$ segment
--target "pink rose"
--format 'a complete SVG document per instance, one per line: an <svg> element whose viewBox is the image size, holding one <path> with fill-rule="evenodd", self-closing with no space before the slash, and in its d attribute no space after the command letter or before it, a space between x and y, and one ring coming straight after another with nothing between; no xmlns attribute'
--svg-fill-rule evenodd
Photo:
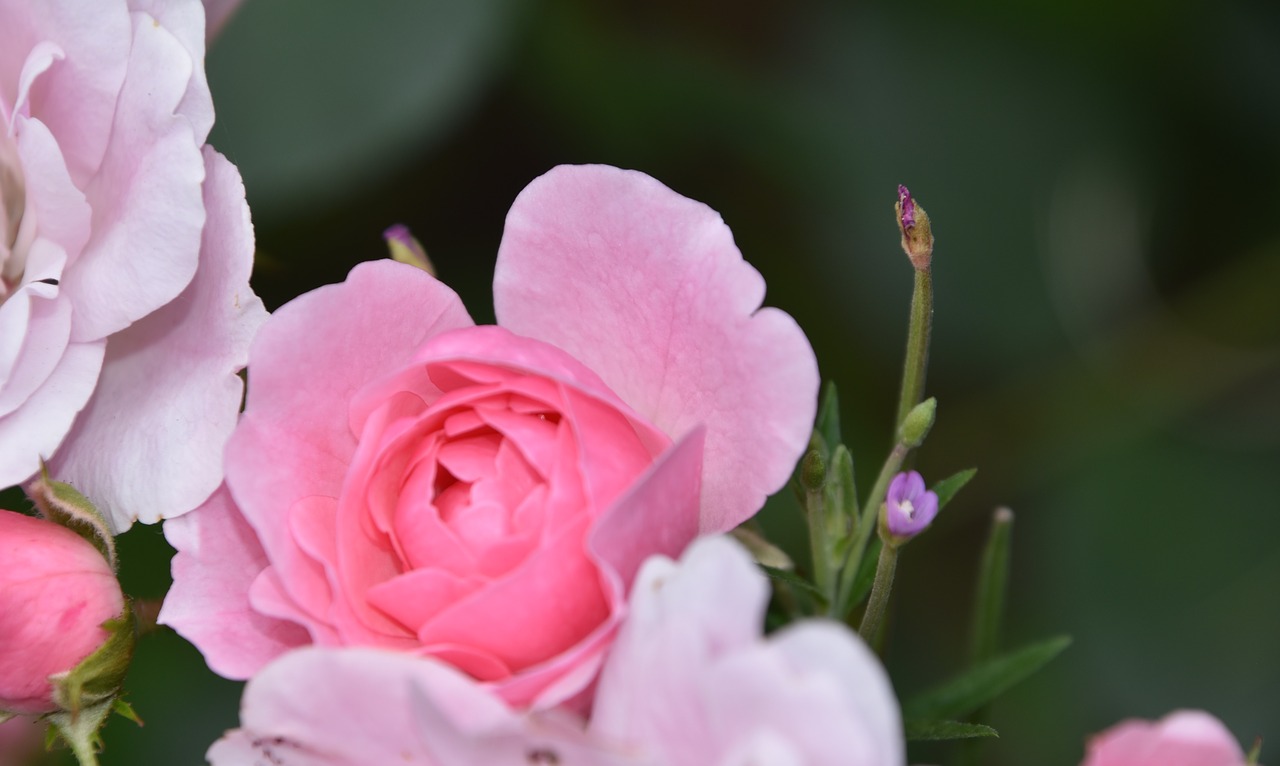
<svg viewBox="0 0 1280 766"><path fill-rule="evenodd" d="M200 2L57 0L37 3L0 0L0 340L0 488L30 479L45 457L55 478L74 483L122 530L136 518L149 522L188 511L204 501L220 482L222 449L236 419L242 384L234 373L244 364L249 339L266 315L247 283L253 251L252 232L237 170L204 144L214 116L204 72L204 13Z"/></svg>
<svg viewBox="0 0 1280 766"><path fill-rule="evenodd" d="M0 713L41 714L57 709L49 676L70 670L101 646L108 637L101 624L122 614L124 603L120 587L105 558L92 544L66 528L44 520L9 511L0 511Z"/></svg>
<svg viewBox="0 0 1280 766"><path fill-rule="evenodd" d="M1218 719L1203 711L1182 710L1173 712L1156 722L1134 719L1126 720L1095 736L1089 741L1083 766L1244 766L1246 758L1237 741Z"/></svg>
<svg viewBox="0 0 1280 766"><path fill-rule="evenodd" d="M639 173L591 165L558 168L532 183L512 205L494 276L498 327L474 327L454 293L423 271L390 261L362 264L342 283L303 296L275 313L255 342L246 411L228 446L226 486L188 520L165 525L179 554L161 619L194 642L219 674L247 678L282 651L304 644L382 647L437 657L492 685L512 704L553 705L583 690L594 676L623 609L627 587L641 561L653 552L675 555L698 533L727 530L749 517L785 482L808 439L819 380L811 348L792 319L776 309L759 309L764 282L739 254L718 214Z"/></svg>
<svg viewBox="0 0 1280 766"><path fill-rule="evenodd" d="M241 726L213 746L208 757L214 766L270 762L343 766L410 761L431 766L522 764L670 766L717 764L782 764L900 766L904 763L903 733L897 704L883 668L858 637L845 626L821 620L796 624L765 640L760 638L769 587L744 550L725 538L710 538L693 544L679 563L657 556L644 564L631 597L632 610L606 660L589 724L562 709L521 713L512 710L482 686L434 660L365 649L302 649L273 662L247 684L242 704Z"/></svg>

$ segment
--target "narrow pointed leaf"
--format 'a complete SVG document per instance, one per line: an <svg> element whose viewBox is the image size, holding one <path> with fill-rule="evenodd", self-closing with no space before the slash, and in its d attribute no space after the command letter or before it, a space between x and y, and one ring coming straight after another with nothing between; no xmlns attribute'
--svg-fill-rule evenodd
<svg viewBox="0 0 1280 766"><path fill-rule="evenodd" d="M834 382L828 381L824 387L815 429L821 436L829 453L842 443L838 395L836 386Z"/></svg>
<svg viewBox="0 0 1280 766"><path fill-rule="evenodd" d="M791 572L764 565L759 565L760 569L768 576L773 579L801 589L816 598L825 603L825 598L819 589L811 582Z"/></svg>
<svg viewBox="0 0 1280 766"><path fill-rule="evenodd" d="M1013 514L1008 508L999 508L993 515L991 527L986 545L984 549L975 590L974 610L971 622L971 662L975 664L991 659L997 652L1007 590L1013 519Z"/></svg>
<svg viewBox="0 0 1280 766"><path fill-rule="evenodd" d="M937 495L939 511L977 474L977 468L972 468L961 471L938 482L932 487L932 491Z"/></svg>
<svg viewBox="0 0 1280 766"><path fill-rule="evenodd" d="M910 720L905 723L905 737L907 741L927 741L950 740L993 737L999 737L997 730L985 725L947 720Z"/></svg>
<svg viewBox="0 0 1280 766"><path fill-rule="evenodd" d="M904 716L909 719L952 719L966 716L1033 674L1062 652L1072 642L1069 636L1060 636L1027 646L978 665L936 688L913 698L904 705Z"/></svg>

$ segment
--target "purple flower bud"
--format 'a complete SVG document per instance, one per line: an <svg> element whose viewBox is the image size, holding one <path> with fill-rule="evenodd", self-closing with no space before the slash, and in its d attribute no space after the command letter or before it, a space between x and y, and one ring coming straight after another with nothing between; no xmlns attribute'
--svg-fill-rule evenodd
<svg viewBox="0 0 1280 766"><path fill-rule="evenodd" d="M908 189L905 185L899 184L898 189L900 216L901 225L903 229L909 231L915 227L915 204Z"/></svg>
<svg viewBox="0 0 1280 766"><path fill-rule="evenodd" d="M886 526L891 534L900 538L909 538L919 533L929 525L938 512L938 499L935 493L927 490L923 479L918 472L910 471L897 474L891 482L886 497Z"/></svg>

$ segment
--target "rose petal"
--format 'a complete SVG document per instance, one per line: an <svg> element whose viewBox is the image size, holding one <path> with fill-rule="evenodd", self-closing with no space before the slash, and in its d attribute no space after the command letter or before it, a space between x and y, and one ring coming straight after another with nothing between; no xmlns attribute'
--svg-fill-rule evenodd
<svg viewBox="0 0 1280 766"><path fill-rule="evenodd" d="M180 515L200 504L221 483L224 446L236 423L244 385L236 373L246 365L250 341L268 315L248 283L254 251L252 227L240 177L234 166L210 148L205 149L207 171L203 201L209 217L203 232L199 271L178 299L109 339L103 371L94 396L53 463L56 475L89 495L119 530L127 529L135 518L147 523Z"/></svg>
<svg viewBox="0 0 1280 766"><path fill-rule="evenodd" d="M186 51L187 55L196 65L192 68L186 91L177 109L177 113L189 120L198 145L204 143L214 122L214 111L204 67L206 36L205 31L206 23L204 9L193 3L168 0L127 0L133 15L148 17L170 32Z"/></svg>
<svg viewBox="0 0 1280 766"><path fill-rule="evenodd" d="M295 562L307 567L288 529L288 510L300 499L314 495L337 498L356 445L345 410L333 403L350 401L355 391L369 381L400 367L424 340L436 333L471 324L455 293L417 268L388 260L358 265L343 284L326 286L298 298L278 310L264 326L251 348L250 363L253 375L245 416L229 442L226 459L227 481L243 514L256 531L272 562L288 577ZM403 315L406 305L413 307L412 317Z"/></svg>
<svg viewBox="0 0 1280 766"><path fill-rule="evenodd" d="M130 45L129 18L123 4L86 0L32 4L24 0L0 0L0 28L5 30L5 46L0 52L0 83L15 83L28 54L35 45L46 41L76 55L58 62L32 86L31 100L40 103L39 117L50 129L67 156L67 164L77 185L81 187L98 167L112 135L111 128L119 92L125 77ZM0 99L14 105L17 93L2 93Z"/></svg>
<svg viewBox="0 0 1280 766"><path fill-rule="evenodd" d="M759 274L742 260L728 229L712 209L681 196L643 174L602 166L558 167L530 184L518 197L509 213L495 271L494 300L499 323L515 332L557 345L600 376L625 402L675 439L702 423L707 427L703 484L702 530L727 530L757 512L767 495L784 485L810 436L819 381L815 358L803 333L789 316L775 309L759 309L765 287Z"/></svg>
<svg viewBox="0 0 1280 766"><path fill-rule="evenodd" d="M451 766L530 763L531 754L549 754L560 766L614 766L636 762L591 745L574 722L558 715L532 717L517 715L477 684L448 667L428 659L361 649L305 649L284 656L248 683L242 704L241 727L213 745L207 756L213 766L235 766L262 761L310 766L363 766L367 764L414 763Z"/></svg>
<svg viewBox="0 0 1280 766"><path fill-rule="evenodd" d="M157 621L171 627L200 648L211 669L227 678L248 678L272 658L289 649L310 643L306 631L294 624L264 616L249 606L249 590L253 581L268 563L255 535L236 508L226 488L222 487L195 513L165 522L163 527L166 538L178 551L172 562L174 582L165 599Z"/></svg>
<svg viewBox="0 0 1280 766"><path fill-rule="evenodd" d="M19 410L0 418L0 474L3 484L22 481L38 472L40 459L53 454L70 428L74 417L91 395L102 365L105 344L101 342L68 345L56 367L44 384L26 402Z"/></svg>
<svg viewBox="0 0 1280 766"><path fill-rule="evenodd" d="M200 238L205 219L201 189L206 169L190 121L175 115L192 75L193 61L172 33L138 13L133 19L133 43L129 60L130 74L120 91L111 141L97 173L83 188L94 211L93 231L82 255L69 263L62 285L77 307L72 339L80 341L102 338L120 330L175 298L190 282L197 268Z"/></svg>
<svg viewBox="0 0 1280 766"><path fill-rule="evenodd" d="M1245 766L1245 756L1234 736L1217 718L1203 711L1180 709L1155 722L1134 719L1121 722L1090 740L1083 766Z"/></svg>

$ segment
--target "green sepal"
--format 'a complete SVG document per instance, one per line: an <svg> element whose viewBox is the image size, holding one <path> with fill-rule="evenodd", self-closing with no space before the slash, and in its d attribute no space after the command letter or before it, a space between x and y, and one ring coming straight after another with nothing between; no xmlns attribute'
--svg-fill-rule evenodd
<svg viewBox="0 0 1280 766"><path fill-rule="evenodd" d="M51 479L45 467L42 463L40 476L27 487L27 492L39 512L45 519L58 524L74 532L85 539L101 552L114 572L117 566L114 535L108 521L85 496L68 484Z"/></svg>
<svg viewBox="0 0 1280 766"><path fill-rule="evenodd" d="M937 482L931 489L937 497L939 511L954 498L953 497L977 474L977 468L970 468L959 472Z"/></svg>
<svg viewBox="0 0 1280 766"><path fill-rule="evenodd" d="M980 724L962 722L950 720L908 720L904 726L906 741L932 741L998 737L998 732L992 727Z"/></svg>
<svg viewBox="0 0 1280 766"><path fill-rule="evenodd" d="M1066 636L1058 636L1014 651L977 665L953 679L908 701L903 708L905 719L951 719L964 717L991 701L1007 690L1035 673L1069 646L1072 638Z"/></svg>
<svg viewBox="0 0 1280 766"><path fill-rule="evenodd" d="M49 677L53 690L53 700L62 711L74 717L89 707L110 701L117 695L130 665L136 640L136 628L128 599L120 615L104 623L102 627L108 632L108 637L99 648L70 670L54 674Z"/></svg>
<svg viewBox="0 0 1280 766"><path fill-rule="evenodd" d="M1257 766L1260 757L1263 741L1261 737L1257 737L1252 747L1248 753L1246 759L1246 763L1250 766Z"/></svg>
<svg viewBox="0 0 1280 766"><path fill-rule="evenodd" d="M132 706L121 697L116 697L112 702L112 710L119 716L131 721L140 727L145 725Z"/></svg>

